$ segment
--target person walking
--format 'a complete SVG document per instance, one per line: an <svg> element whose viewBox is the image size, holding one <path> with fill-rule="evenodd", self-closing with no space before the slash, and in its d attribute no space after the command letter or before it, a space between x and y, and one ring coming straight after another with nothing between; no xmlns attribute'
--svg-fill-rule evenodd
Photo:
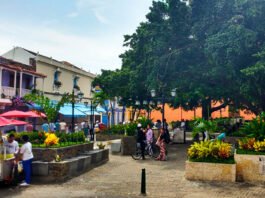
<svg viewBox="0 0 265 198"><path fill-rule="evenodd" d="M60 125L60 121L58 119L55 123L55 131L57 132L61 132Z"/></svg>
<svg viewBox="0 0 265 198"><path fill-rule="evenodd" d="M149 124L147 125L146 140L148 148L149 155L150 154L152 155L153 154L152 145L154 137L153 132Z"/></svg>
<svg viewBox="0 0 265 198"><path fill-rule="evenodd" d="M140 144L142 159L145 160L145 145L146 137L144 132L142 128L142 125L139 123L138 122L137 129L137 143L139 143Z"/></svg>
<svg viewBox="0 0 265 198"><path fill-rule="evenodd" d="M58 124L60 124L60 128L61 132L66 133L67 129L66 131L67 126L66 122L63 120Z"/></svg>
<svg viewBox="0 0 265 198"><path fill-rule="evenodd" d="M160 152L159 156L155 159L157 160L164 161L166 161L166 148L165 137L166 139L165 135L165 131L162 127L160 130L160 134L156 143L159 147L160 148Z"/></svg>
<svg viewBox="0 0 265 198"><path fill-rule="evenodd" d="M29 139L28 135L24 135L23 134L22 139L24 142L24 143L21 148L19 153L22 154L22 162L23 168L25 175L25 182L21 183L20 186L29 186L31 182L31 176L32 162L33 156L32 149L32 145L29 141Z"/></svg>

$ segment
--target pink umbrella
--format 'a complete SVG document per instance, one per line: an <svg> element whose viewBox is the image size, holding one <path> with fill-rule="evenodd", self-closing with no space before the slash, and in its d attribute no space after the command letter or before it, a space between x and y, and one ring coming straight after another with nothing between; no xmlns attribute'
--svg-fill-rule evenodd
<svg viewBox="0 0 265 198"><path fill-rule="evenodd" d="M10 120L13 126L14 125L24 125L28 124L28 122L17 120Z"/></svg>
<svg viewBox="0 0 265 198"><path fill-rule="evenodd" d="M11 125L11 121L10 120L3 117L0 117L0 127Z"/></svg>
<svg viewBox="0 0 265 198"><path fill-rule="evenodd" d="M46 116L44 113L40 112L32 111L28 111L30 112L26 112L32 116L29 117L35 117L36 118L40 117L45 118Z"/></svg>
<svg viewBox="0 0 265 198"><path fill-rule="evenodd" d="M0 127L2 127L12 125L25 125L29 123L26 122L17 120L13 120L7 119L3 117L0 117Z"/></svg>
<svg viewBox="0 0 265 198"><path fill-rule="evenodd" d="M4 117L15 118L15 117L18 118L22 118L31 117L31 114L30 113L16 110L11 110L13 111L10 111L0 114L0 116Z"/></svg>

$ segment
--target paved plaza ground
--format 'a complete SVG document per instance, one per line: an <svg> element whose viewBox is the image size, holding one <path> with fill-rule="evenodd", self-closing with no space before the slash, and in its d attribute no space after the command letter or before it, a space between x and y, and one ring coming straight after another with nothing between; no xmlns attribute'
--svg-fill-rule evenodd
<svg viewBox="0 0 265 198"><path fill-rule="evenodd" d="M187 181L184 177L185 169L186 151L188 144L175 144L169 146L169 160L165 162L161 162L150 159L143 161L135 161L130 156L110 155L110 161L102 166L98 167L87 173L61 184L54 184L46 185L34 184L26 188L14 187L16 188L0 188L0 197L51 197L104 197L108 198L131 197L140 197L140 181L142 168L145 168L147 173L147 197L167 198L172 197L202 198L209 197L220 197L224 198L233 197L244 197L248 198L257 197L265 197L265 185L253 185L242 183L196 182Z"/></svg>

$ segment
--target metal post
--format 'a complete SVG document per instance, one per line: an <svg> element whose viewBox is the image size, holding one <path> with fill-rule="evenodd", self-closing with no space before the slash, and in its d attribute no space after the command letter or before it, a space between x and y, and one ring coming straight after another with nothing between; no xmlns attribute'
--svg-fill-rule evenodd
<svg viewBox="0 0 265 198"><path fill-rule="evenodd" d="M142 169L141 182L141 193L142 195L146 195L146 174L145 169Z"/></svg>
<svg viewBox="0 0 265 198"><path fill-rule="evenodd" d="M162 95L162 127L164 131L165 129L165 121L164 123L165 115L164 116L165 109L165 101L164 92Z"/></svg>
<svg viewBox="0 0 265 198"><path fill-rule="evenodd" d="M74 105L75 107L74 101L75 103L74 98L74 88L72 91L72 133L74 133L74 125L75 121L74 118Z"/></svg>

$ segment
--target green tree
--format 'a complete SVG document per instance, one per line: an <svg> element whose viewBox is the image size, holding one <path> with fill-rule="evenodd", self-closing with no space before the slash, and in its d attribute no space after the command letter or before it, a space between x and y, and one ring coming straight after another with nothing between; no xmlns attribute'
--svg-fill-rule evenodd
<svg viewBox="0 0 265 198"><path fill-rule="evenodd" d="M71 99L71 95L67 94L64 94L60 100L56 103L54 103L47 97L42 94L35 93L31 93L24 96L24 99L29 102L33 102L41 106L41 107L44 111L47 117L48 122L55 122L59 112L60 108L66 103L70 102L72 98Z"/></svg>

